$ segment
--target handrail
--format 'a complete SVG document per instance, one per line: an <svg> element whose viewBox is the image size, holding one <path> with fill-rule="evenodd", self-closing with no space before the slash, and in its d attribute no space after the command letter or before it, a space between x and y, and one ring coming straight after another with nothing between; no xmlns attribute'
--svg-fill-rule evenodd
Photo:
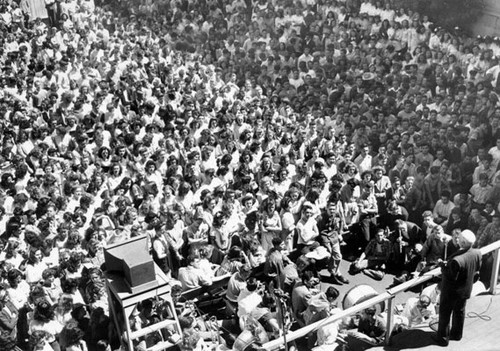
<svg viewBox="0 0 500 351"><path fill-rule="evenodd" d="M369 307L392 299L396 295L410 288L421 284L441 274L441 268L436 268L424 274L392 288L376 296L326 318L286 334L287 343L305 336L325 325L333 323L349 316L354 315L364 310ZM500 240L480 249L482 256L492 252L495 254L494 266L492 270L492 276L490 288L490 293L494 294L495 292L499 269L500 257L499 251L500 247ZM283 347L283 338L277 338L262 345L262 349L270 351ZM388 311L387 316L392 320L393 311ZM388 325L388 333L390 336L390 330L392 326Z"/></svg>

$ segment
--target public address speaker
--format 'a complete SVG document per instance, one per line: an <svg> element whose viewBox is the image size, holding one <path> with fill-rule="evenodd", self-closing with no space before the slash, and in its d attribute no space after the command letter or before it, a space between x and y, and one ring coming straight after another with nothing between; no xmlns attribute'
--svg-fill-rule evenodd
<svg viewBox="0 0 500 351"><path fill-rule="evenodd" d="M156 280L154 262L149 252L147 236L137 236L125 242L109 246L104 249L106 272L123 275L125 281L132 292L141 286L156 284Z"/></svg>

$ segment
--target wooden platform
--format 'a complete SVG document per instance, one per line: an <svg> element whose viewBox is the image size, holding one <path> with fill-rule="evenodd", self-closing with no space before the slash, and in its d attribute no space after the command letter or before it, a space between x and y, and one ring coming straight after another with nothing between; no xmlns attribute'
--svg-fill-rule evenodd
<svg viewBox="0 0 500 351"><path fill-rule="evenodd" d="M435 351L442 350L465 351L479 350L482 351L500 351L500 285L497 289L497 295L481 295L471 298L468 302L467 309L467 313L475 312L492 319L488 321L478 318L469 317L465 319L464 338L460 341L451 341L448 347L440 347L434 344L432 337L434 333L430 328L419 330L408 331L395 336L391 346L372 348L369 350L379 351L412 350ZM343 260L341 267L341 271L345 277L350 280L350 284L346 285L334 285L340 291L339 304L347 291L355 285L363 284L367 284L371 286L380 293L384 291L392 284L394 276L389 274L384 277L381 281L376 281L362 274L363 273L352 276L347 273L348 267L350 262ZM417 296L417 292L406 292L396 296L395 303L396 305L405 303L408 298L413 296ZM328 281L328 274L325 270L321 272L323 276L321 287L324 292L330 285Z"/></svg>
<svg viewBox="0 0 500 351"><path fill-rule="evenodd" d="M464 351L476 350L487 351L500 351L500 293L496 295L480 295L472 298L468 301L467 310L468 316L465 321L464 336L461 341L451 341L447 347L442 347L435 345L432 336L434 332L429 328L421 330L413 330L405 332L395 336L391 346L372 348L369 350L378 351L412 350L433 351L443 350ZM474 317L475 314L479 314L484 318Z"/></svg>

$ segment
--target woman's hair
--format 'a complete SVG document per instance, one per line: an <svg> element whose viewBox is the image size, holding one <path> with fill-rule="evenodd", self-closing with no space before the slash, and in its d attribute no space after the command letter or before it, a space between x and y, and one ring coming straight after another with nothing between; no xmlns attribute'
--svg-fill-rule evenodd
<svg viewBox="0 0 500 351"><path fill-rule="evenodd" d="M229 250L227 254L227 256L228 260L235 259L240 259L242 255L242 249L238 246L232 246Z"/></svg>
<svg viewBox="0 0 500 351"><path fill-rule="evenodd" d="M105 285L103 281L89 281L85 287L84 297L85 297L87 303L94 303L98 301L106 294L105 289Z"/></svg>
<svg viewBox="0 0 500 351"><path fill-rule="evenodd" d="M312 189L307 193L306 197L306 201L312 202L313 203L319 198L320 194L318 190L316 189Z"/></svg>
<svg viewBox="0 0 500 351"><path fill-rule="evenodd" d="M208 209L208 207L210 203L210 202L214 200L213 195L212 197L209 193L208 196L207 194L203 200L203 209Z"/></svg>
<svg viewBox="0 0 500 351"><path fill-rule="evenodd" d="M55 315L53 307L46 299L38 299L35 303L35 308L33 316L34 320L42 322L48 322L54 319Z"/></svg>
<svg viewBox="0 0 500 351"><path fill-rule="evenodd" d="M186 195L187 194L188 194L192 187L188 182L184 181L179 186L178 191L178 195L181 196L181 197Z"/></svg>
<svg viewBox="0 0 500 351"><path fill-rule="evenodd" d="M226 217L222 211L220 211L216 213L213 218L213 227L216 228L220 228L223 224Z"/></svg>
<svg viewBox="0 0 500 351"><path fill-rule="evenodd" d="M5 249L6 253L6 258L12 258L16 249L20 246L20 243L17 241L10 241L7 245Z"/></svg>
<svg viewBox="0 0 500 351"><path fill-rule="evenodd" d="M81 265L83 261L84 256L83 255L81 252L72 252L68 260L68 268L67 266L68 271L72 272L73 273L77 271L77 270Z"/></svg>
<svg viewBox="0 0 500 351"><path fill-rule="evenodd" d="M35 302L40 299L45 299L46 297L46 293L43 288L42 285L38 284L33 286L32 287L29 296L29 301L34 302Z"/></svg>
<svg viewBox="0 0 500 351"><path fill-rule="evenodd" d="M98 157L102 158L103 154L103 153L105 150L108 151L108 159L111 155L111 153L109 148L105 146L102 146L98 151Z"/></svg>
<svg viewBox="0 0 500 351"><path fill-rule="evenodd" d="M19 270L14 268L14 269L9 270L7 274L7 280L10 286L13 287L15 287L12 285L16 285L17 287L17 280L19 277L23 277L23 274Z"/></svg>
<svg viewBox="0 0 500 351"><path fill-rule="evenodd" d="M63 292L64 293L69 294L73 294L76 290L78 287L78 281L75 279L69 278L65 278L67 279L63 279L61 283L61 288Z"/></svg>
<svg viewBox="0 0 500 351"><path fill-rule="evenodd" d="M67 294L62 294L59 301L59 306L66 312L70 312L73 308L73 303L74 301L72 296Z"/></svg>
<svg viewBox="0 0 500 351"><path fill-rule="evenodd" d="M265 212L271 207L269 206L275 206L275 212L277 209L277 202L273 196L269 196L268 198L263 201L261 209Z"/></svg>
<svg viewBox="0 0 500 351"><path fill-rule="evenodd" d="M30 250L28 259L28 263L31 264L35 264L36 262L36 257L35 255L37 251L42 251L38 248L34 248Z"/></svg>
<svg viewBox="0 0 500 351"><path fill-rule="evenodd" d="M54 269L50 268L46 268L42 273L42 279L44 279L44 280L50 277L55 277L55 273Z"/></svg>
<svg viewBox="0 0 500 351"><path fill-rule="evenodd" d="M77 230L72 230L69 232L68 239L66 242L66 247L69 249L73 249L77 247L81 242L81 238L80 235Z"/></svg>
<svg viewBox="0 0 500 351"><path fill-rule="evenodd" d="M80 328L78 328L76 324L69 323L68 325L67 323L67 327L65 330L65 334L67 345L68 346L75 345L79 343L83 338L85 334Z"/></svg>

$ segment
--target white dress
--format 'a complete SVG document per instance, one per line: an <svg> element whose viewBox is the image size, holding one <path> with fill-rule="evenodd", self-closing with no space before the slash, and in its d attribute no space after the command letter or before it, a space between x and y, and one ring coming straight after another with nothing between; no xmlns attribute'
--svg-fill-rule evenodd
<svg viewBox="0 0 500 351"><path fill-rule="evenodd" d="M45 5L45 1L43 0L24 0L27 5L29 9L30 20L33 20L37 18L45 19L49 17L48 16Z"/></svg>

